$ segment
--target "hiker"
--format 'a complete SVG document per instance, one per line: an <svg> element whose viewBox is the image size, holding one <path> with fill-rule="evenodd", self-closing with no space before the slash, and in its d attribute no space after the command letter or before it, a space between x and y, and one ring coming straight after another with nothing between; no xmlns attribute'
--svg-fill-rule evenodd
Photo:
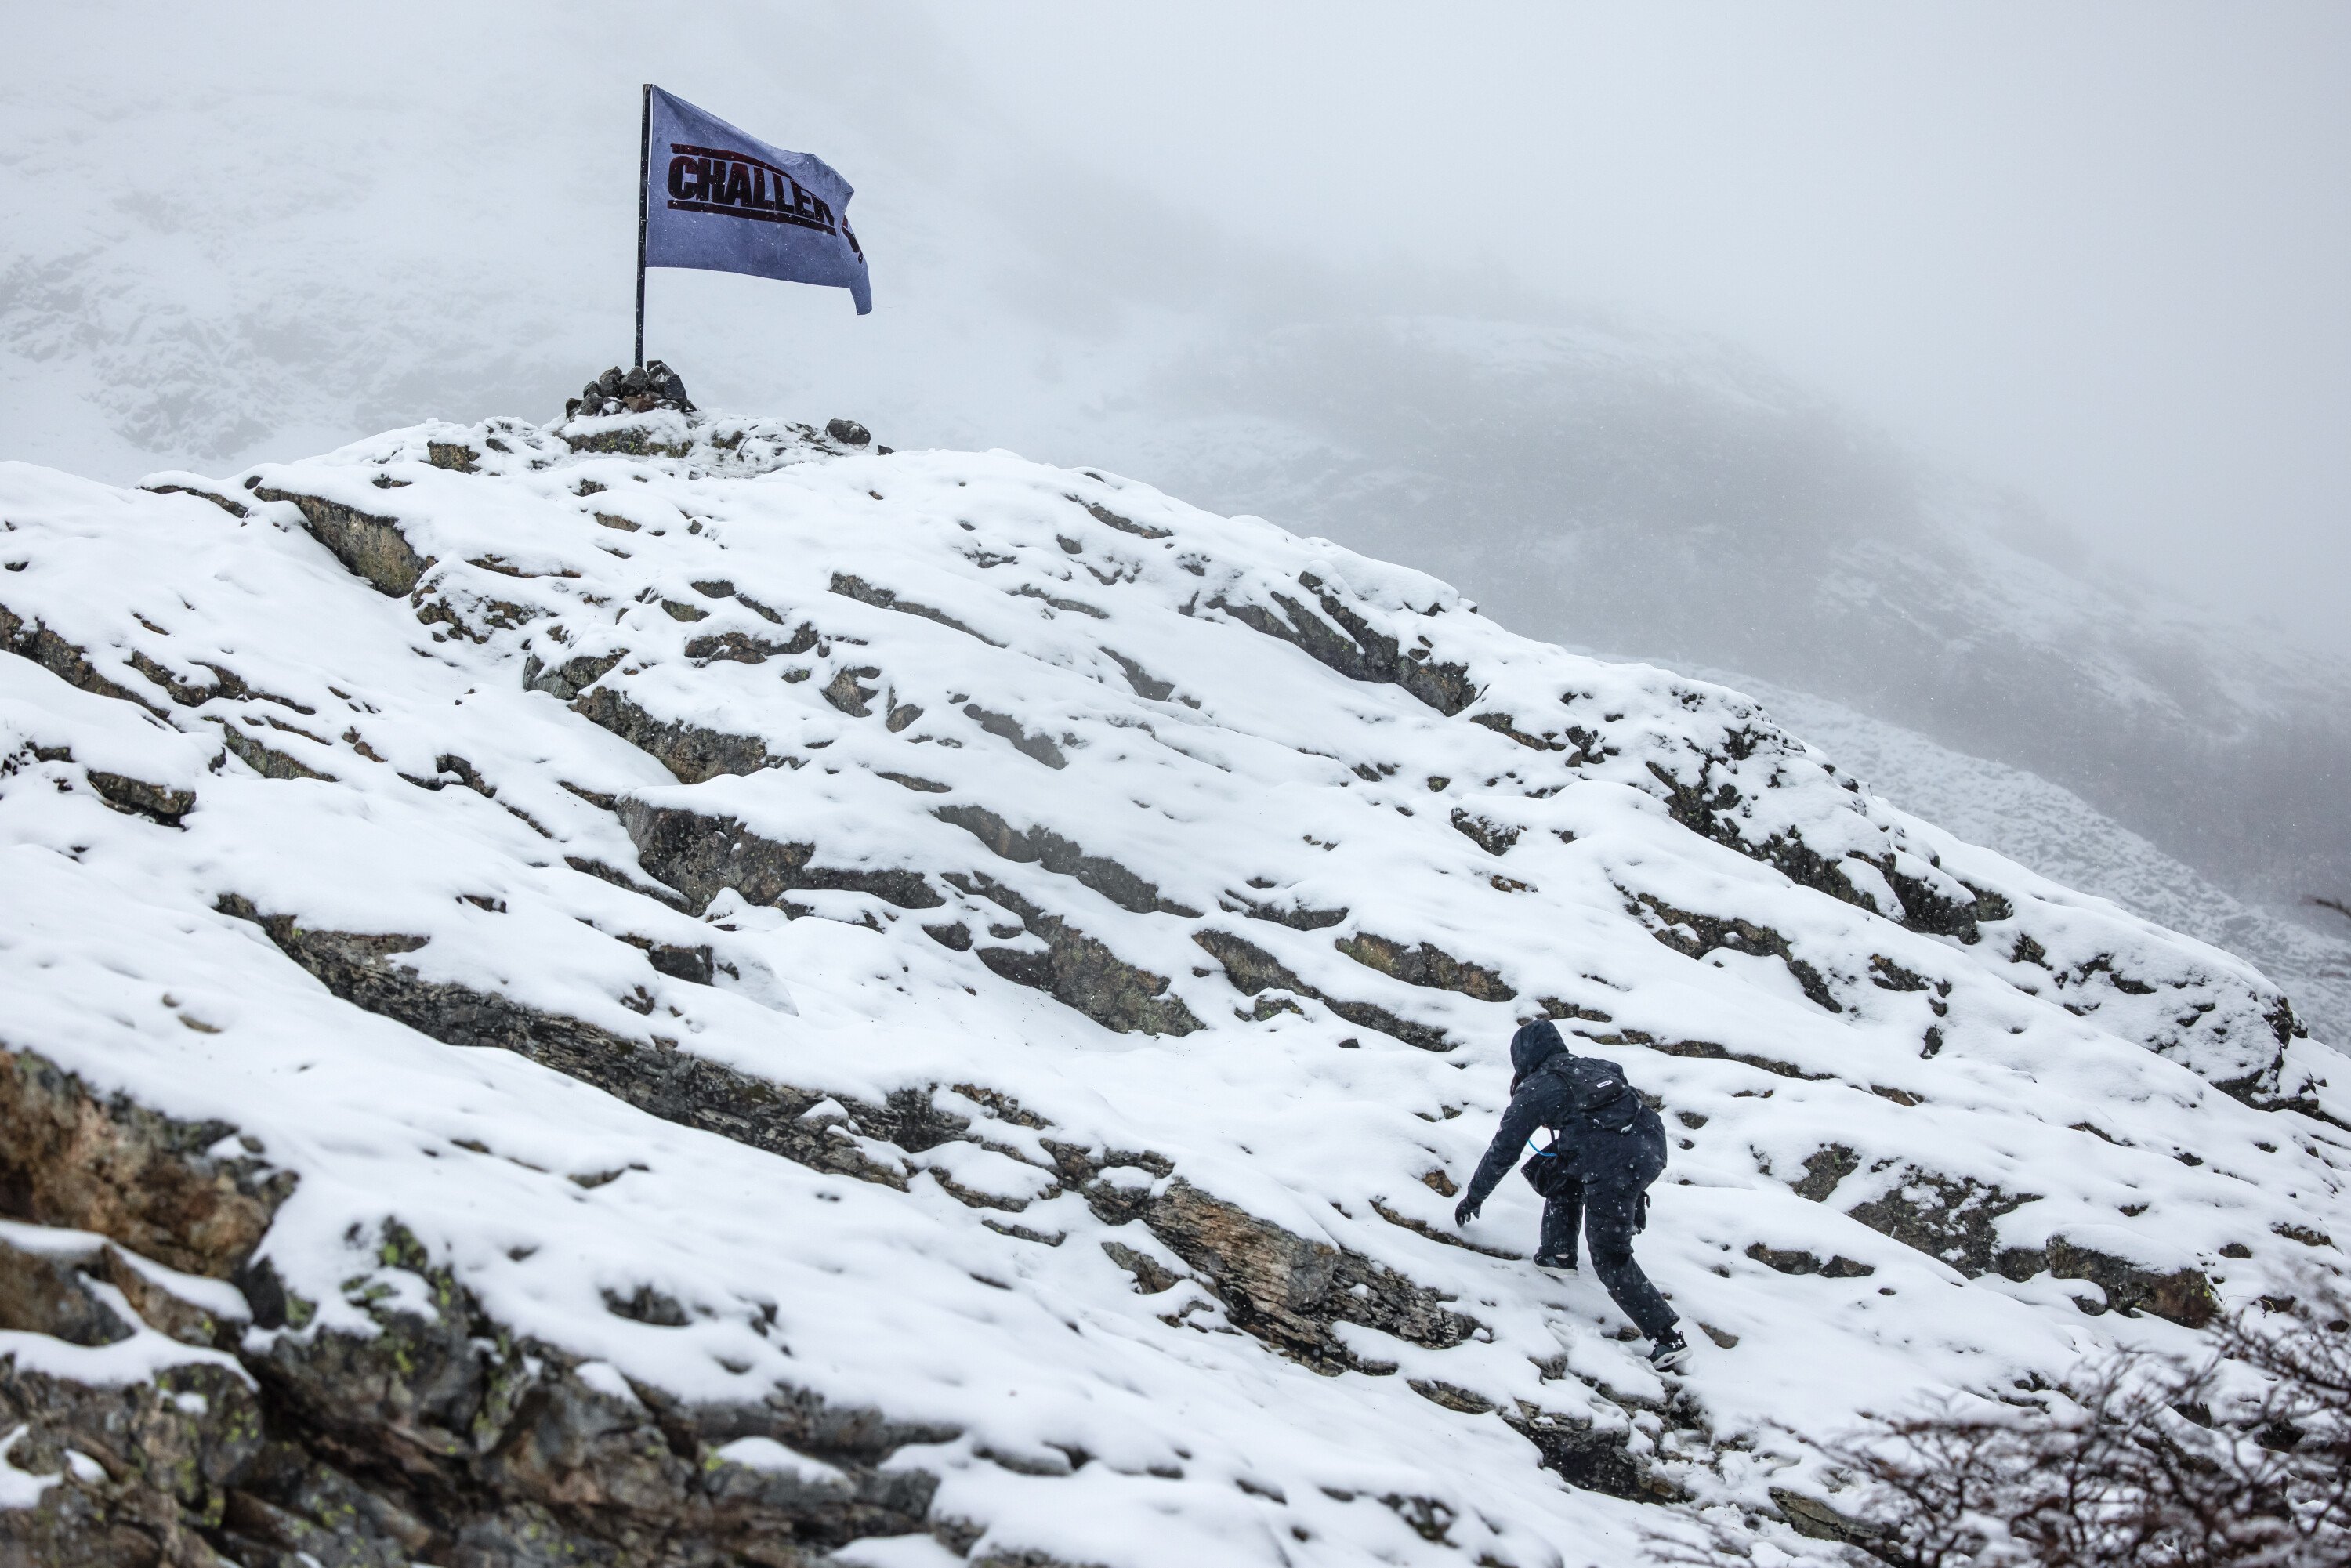
<svg viewBox="0 0 2351 1568"><path fill-rule="evenodd" d="M1577 1268L1577 1232L1585 1231L1595 1272L1615 1303L1653 1343L1647 1359L1660 1371L1677 1367L1688 1353L1675 1313L1633 1258L1633 1236L1646 1226L1648 1187L1667 1165L1667 1140L1659 1116L1641 1100L1614 1061L1571 1054L1554 1024L1546 1019L1521 1027L1511 1040L1512 1096L1497 1133L1455 1211L1457 1225L1467 1227L1538 1126L1554 1131L1552 1145L1526 1161L1525 1175L1545 1199L1536 1266L1570 1272Z"/></svg>

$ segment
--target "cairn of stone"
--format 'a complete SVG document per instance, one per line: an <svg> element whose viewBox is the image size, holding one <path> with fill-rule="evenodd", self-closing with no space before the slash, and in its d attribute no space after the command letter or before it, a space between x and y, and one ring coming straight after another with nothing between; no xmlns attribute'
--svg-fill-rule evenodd
<svg viewBox="0 0 2351 1568"><path fill-rule="evenodd" d="M628 370L614 366L588 383L579 398L566 402L566 418L588 418L669 408L688 414L695 411L677 373L659 360Z"/></svg>

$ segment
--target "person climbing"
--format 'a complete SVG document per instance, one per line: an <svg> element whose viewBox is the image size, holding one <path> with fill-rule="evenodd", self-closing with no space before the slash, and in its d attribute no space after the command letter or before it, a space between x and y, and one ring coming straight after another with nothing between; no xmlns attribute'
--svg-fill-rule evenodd
<svg viewBox="0 0 2351 1568"><path fill-rule="evenodd" d="M1633 1236L1646 1226L1648 1187L1666 1168L1667 1142L1661 1119L1637 1095L1614 1061L1571 1054L1554 1024L1546 1019L1521 1027L1511 1039L1512 1098L1455 1212L1457 1226L1468 1226L1538 1126L1553 1130L1552 1144L1525 1162L1525 1175L1545 1199L1536 1265L1552 1270L1576 1270L1578 1228L1588 1238L1593 1270L1614 1301L1652 1343L1648 1359L1660 1371L1678 1367L1689 1351L1675 1313L1633 1258Z"/></svg>

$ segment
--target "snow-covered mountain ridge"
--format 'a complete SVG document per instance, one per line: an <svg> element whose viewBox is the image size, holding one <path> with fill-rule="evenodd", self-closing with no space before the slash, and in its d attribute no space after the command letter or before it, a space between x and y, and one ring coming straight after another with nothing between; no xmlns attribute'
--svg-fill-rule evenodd
<svg viewBox="0 0 2351 1568"><path fill-rule="evenodd" d="M802 426L662 413L559 424L428 425L224 480L162 475L136 492L0 465L0 862L5 865L0 1136L0 1542L37 1560L362 1563L1625 1563L1678 1498L1753 1531L1763 1563L1834 1531L1839 1481L1812 1446L1870 1410L1949 1391L2013 1400L2116 1343L2190 1348L2202 1324L2335 1257L2345 1107L2284 996L2241 960L2060 887L1891 808L1735 692L1515 637L1432 579L1105 476L989 454L869 452ZM1622 1062L1677 1135L1642 1256L1705 1342L1687 1375L1659 1381L1594 1283L1528 1268L1535 1199L1512 1181L1464 1237L1449 1211L1506 1096L1509 1033L1537 1015Z"/></svg>

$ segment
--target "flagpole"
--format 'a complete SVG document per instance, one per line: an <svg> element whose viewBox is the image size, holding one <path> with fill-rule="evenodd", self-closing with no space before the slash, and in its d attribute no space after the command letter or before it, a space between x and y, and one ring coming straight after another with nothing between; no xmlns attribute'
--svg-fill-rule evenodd
<svg viewBox="0 0 2351 1568"><path fill-rule="evenodd" d="M650 96L653 89L651 83L643 88L641 116L641 140L638 180L639 193L639 219L637 239L634 366L642 368L644 363L645 253L647 221L647 189L650 141Z"/></svg>

